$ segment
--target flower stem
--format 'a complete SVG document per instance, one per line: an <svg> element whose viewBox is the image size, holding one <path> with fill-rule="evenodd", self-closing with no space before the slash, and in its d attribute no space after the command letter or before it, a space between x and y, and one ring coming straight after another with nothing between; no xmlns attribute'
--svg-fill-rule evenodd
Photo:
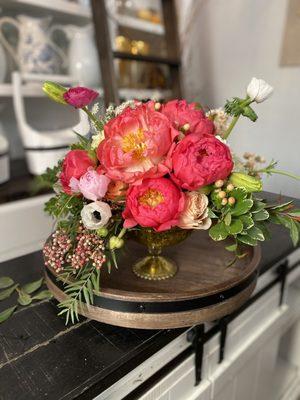
<svg viewBox="0 0 300 400"><path fill-rule="evenodd" d="M102 130L102 126L95 116L89 111L87 107L83 107L82 110L87 114L90 119L95 125L98 129L100 131Z"/></svg>
<svg viewBox="0 0 300 400"><path fill-rule="evenodd" d="M265 168L267 169L262 169L255 172L260 173L277 174L278 174L290 177L297 180L300 180L300 176L284 171L275 169L269 169Z"/></svg>
<svg viewBox="0 0 300 400"><path fill-rule="evenodd" d="M241 115L241 114L238 115L233 117L232 121L231 122L224 135L223 134L223 139L225 139L226 140L229 136L231 132L235 126L237 122ZM252 103L252 100L248 97L241 103L241 107L243 107L247 106Z"/></svg>
<svg viewBox="0 0 300 400"><path fill-rule="evenodd" d="M126 228L122 228L122 229L118 235L118 238L121 239L125 234L127 230Z"/></svg>

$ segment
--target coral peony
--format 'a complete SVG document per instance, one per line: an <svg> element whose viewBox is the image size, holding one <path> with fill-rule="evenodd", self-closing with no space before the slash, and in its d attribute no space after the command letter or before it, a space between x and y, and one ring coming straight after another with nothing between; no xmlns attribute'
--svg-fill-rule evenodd
<svg viewBox="0 0 300 400"><path fill-rule="evenodd" d="M138 224L143 227L149 227L153 228L157 231L163 231L177 225L180 215L184 208L185 202L185 197L183 192L170 180L166 178L156 178L152 179L146 179L139 185L131 186L127 192L126 207L122 215L125 220L124 227L129 228Z"/></svg>
<svg viewBox="0 0 300 400"><path fill-rule="evenodd" d="M188 104L186 100L172 100L163 105L161 111L169 120L175 129L182 130L189 134L194 132L201 133L208 133L210 134L214 132L214 126L212 122L206 117L202 110L196 108L196 104L192 103Z"/></svg>
<svg viewBox="0 0 300 400"><path fill-rule="evenodd" d="M64 93L63 96L64 100L70 105L75 107L76 108L82 108L88 105L95 100L98 96L98 92L88 88L78 86L78 87L71 88Z"/></svg>
<svg viewBox="0 0 300 400"><path fill-rule="evenodd" d="M74 186L70 185L72 177L73 178L78 180L81 176L85 174L88 168L96 166L94 162L88 155L86 151L77 149L76 150L72 150L67 153L64 159L62 166L62 171L60 175L60 181L62 186L65 193L70 194L79 190L74 190Z"/></svg>
<svg viewBox="0 0 300 400"><path fill-rule="evenodd" d="M187 192L185 195L185 207L183 212L180 217L180 221L177 225L183 229L199 229L206 230L210 228L211 224L211 220L208 216L208 197L204 194L197 192Z"/></svg>
<svg viewBox="0 0 300 400"><path fill-rule="evenodd" d="M128 185L125 183L121 181L111 181L108 187L108 190L106 196L107 199L112 201L119 202L124 202L125 200L126 193L128 188Z"/></svg>
<svg viewBox="0 0 300 400"><path fill-rule="evenodd" d="M212 135L205 135L201 136L195 133L187 136L178 143L172 155L173 172L172 179L180 186L185 189L191 190L195 190L201 187L212 183L220 179L225 179L230 173L233 167L233 162L229 148L223 143Z"/></svg>
<svg viewBox="0 0 300 400"><path fill-rule="evenodd" d="M102 166L110 178L116 180L120 180L126 183L133 183L138 184L145 178L161 177L170 171L167 162L167 155L178 132L172 127L168 119L160 113L152 110L146 104L142 104L133 109L128 107L119 115L108 122L105 126L105 138L98 147L97 154Z"/></svg>

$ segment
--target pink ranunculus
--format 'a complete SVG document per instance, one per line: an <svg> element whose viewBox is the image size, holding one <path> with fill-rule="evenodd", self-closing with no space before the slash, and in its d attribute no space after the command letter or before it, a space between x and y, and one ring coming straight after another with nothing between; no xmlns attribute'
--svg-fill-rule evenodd
<svg viewBox="0 0 300 400"><path fill-rule="evenodd" d="M100 144L97 150L97 155L103 168L111 179L118 180L131 184L137 184L146 178L160 177L169 172L167 157L174 139L179 134L171 125L168 119L159 112L152 110L146 104L142 104L133 109L128 107L119 115L108 122L104 128L105 138Z"/></svg>
<svg viewBox="0 0 300 400"><path fill-rule="evenodd" d="M126 203L126 207L122 215L124 219L124 227L129 228L138 225L145 227L150 227L158 231L162 231L167 230L178 224L180 216L185 206L185 198L184 194L170 179L164 178L155 178L153 179L146 179L139 185L135 185L130 187L127 193Z"/></svg>
<svg viewBox="0 0 300 400"><path fill-rule="evenodd" d="M214 127L213 123L205 117L205 115L202 110L196 108L196 104L192 103L188 104L186 100L171 100L162 106L161 112L169 119L174 128L179 130L188 125L188 129L186 131L187 134L194 133L196 130L197 125L198 127L197 133L213 133Z"/></svg>
<svg viewBox="0 0 300 400"><path fill-rule="evenodd" d="M63 188L64 192L68 194L72 194L78 191L78 187L76 181L81 178L81 176L85 174L88 169L95 166L95 162L89 157L87 152L84 150L75 149L77 150L72 150L67 153L64 159L62 166L62 171L60 175L60 181Z"/></svg>
<svg viewBox="0 0 300 400"><path fill-rule="evenodd" d="M85 198L90 200L95 201L102 199L105 195L107 191L110 180L107 176L98 174L97 170L89 169L85 174L80 177L78 184L78 188Z"/></svg>
<svg viewBox="0 0 300 400"><path fill-rule="evenodd" d="M63 96L65 101L70 105L75 107L76 108L82 108L88 105L95 100L98 96L98 92L88 88L79 86L77 87L71 88L64 93Z"/></svg>
<svg viewBox="0 0 300 400"><path fill-rule="evenodd" d="M187 136L178 143L172 155L172 162L173 168L172 179L180 186L185 189L192 190L196 190L201 187L212 183L220 179L225 179L230 173L233 167L233 163L230 151L228 147L213 135L199 135L195 133Z"/></svg>

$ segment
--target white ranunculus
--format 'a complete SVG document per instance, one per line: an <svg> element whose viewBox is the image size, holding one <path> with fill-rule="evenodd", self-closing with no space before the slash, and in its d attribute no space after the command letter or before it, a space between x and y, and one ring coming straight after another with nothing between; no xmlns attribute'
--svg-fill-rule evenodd
<svg viewBox="0 0 300 400"><path fill-rule="evenodd" d="M250 98L252 100L258 103L262 102L267 99L271 95L273 91L273 87L271 86L266 82L262 79L258 79L254 77L253 77L247 88L247 94Z"/></svg>
<svg viewBox="0 0 300 400"><path fill-rule="evenodd" d="M87 229L94 230L104 227L108 222L112 215L110 206L106 203L101 201L95 201L84 206L81 211L81 216L83 224Z"/></svg>

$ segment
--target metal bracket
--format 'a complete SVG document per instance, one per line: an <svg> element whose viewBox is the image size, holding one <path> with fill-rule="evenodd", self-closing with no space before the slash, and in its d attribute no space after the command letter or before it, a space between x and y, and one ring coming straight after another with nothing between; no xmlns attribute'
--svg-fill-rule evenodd
<svg viewBox="0 0 300 400"><path fill-rule="evenodd" d="M227 329L229 321L227 317L223 317L225 318L220 319L219 323L220 331L220 344L219 359L219 363L221 363L223 361L225 353L226 342L227 336Z"/></svg>
<svg viewBox="0 0 300 400"><path fill-rule="evenodd" d="M279 305L281 306L283 303L285 291L286 282L286 278L288 273L288 260L285 261L285 262L280 265L279 266L277 270L278 273L280 277L281 286L280 289L280 298Z"/></svg>
<svg viewBox="0 0 300 400"><path fill-rule="evenodd" d="M195 354L195 386L196 386L201 382L202 374L203 355L204 345L204 324L202 324L192 328L188 333L187 336L187 340L192 343L192 346L194 350Z"/></svg>

